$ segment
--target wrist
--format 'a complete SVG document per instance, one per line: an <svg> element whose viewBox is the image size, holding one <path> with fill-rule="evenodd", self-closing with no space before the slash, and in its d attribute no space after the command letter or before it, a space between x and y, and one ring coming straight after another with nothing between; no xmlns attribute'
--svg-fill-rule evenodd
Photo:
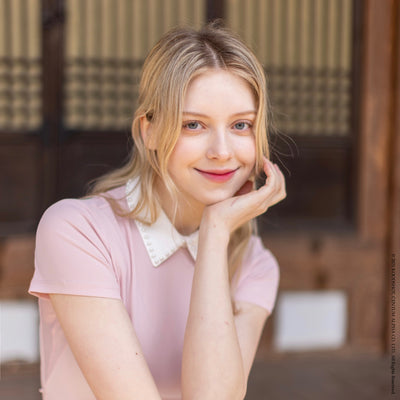
<svg viewBox="0 0 400 400"><path fill-rule="evenodd" d="M200 226L199 232L200 236L205 236L210 237L214 240L216 240L216 243L222 244L224 243L228 245L230 237L230 231L220 219L215 214L211 212L206 209L203 214Z"/></svg>

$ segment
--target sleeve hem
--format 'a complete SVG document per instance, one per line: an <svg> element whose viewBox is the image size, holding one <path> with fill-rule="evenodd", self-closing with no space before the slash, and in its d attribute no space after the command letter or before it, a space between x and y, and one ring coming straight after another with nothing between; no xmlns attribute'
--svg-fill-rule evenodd
<svg viewBox="0 0 400 400"><path fill-rule="evenodd" d="M269 315L271 315L273 311L274 307L269 304L267 305L264 303L263 302L251 299L238 297L235 297L234 300L235 302L239 302L241 301L250 303L261 307L265 309L269 312Z"/></svg>
<svg viewBox="0 0 400 400"><path fill-rule="evenodd" d="M118 289L114 288L91 288L68 287L68 288L57 285L46 284L44 285L36 284L29 287L28 293L39 298L43 298L48 299L50 293L76 295L96 297L101 297L110 298L121 299L121 295Z"/></svg>

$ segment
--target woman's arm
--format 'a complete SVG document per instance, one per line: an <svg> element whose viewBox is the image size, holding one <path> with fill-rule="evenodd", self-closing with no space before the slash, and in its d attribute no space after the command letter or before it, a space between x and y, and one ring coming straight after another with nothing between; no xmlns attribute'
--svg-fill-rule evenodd
<svg viewBox="0 0 400 400"><path fill-rule="evenodd" d="M251 305L244 307L243 315L234 318L231 303L227 257L227 250L230 233L245 222L266 211L268 207L283 199L286 195L283 175L277 167L265 160L264 168L268 178L265 185L258 190L235 197L207 207L204 212L199 234L199 246L193 281L190 307L184 341L182 365L182 392L184 400L208 399L231 400L244 398L246 390L248 376L262 329L267 317L267 311ZM245 323L249 324L246 328Z"/></svg>
<svg viewBox="0 0 400 400"><path fill-rule="evenodd" d="M244 399L245 387L243 363L236 331L232 309L230 295L226 248L229 236L225 237L219 233L217 229L208 228L208 224L204 224L199 233L199 246L193 281L189 314L185 333L182 364L182 390L183 400L212 399L227 400Z"/></svg>
<svg viewBox="0 0 400 400"><path fill-rule="evenodd" d="M131 322L122 301L116 299L69 295L51 294L50 299L77 362L94 394L98 400L131 400L142 399L157 400L161 399L142 352Z"/></svg>

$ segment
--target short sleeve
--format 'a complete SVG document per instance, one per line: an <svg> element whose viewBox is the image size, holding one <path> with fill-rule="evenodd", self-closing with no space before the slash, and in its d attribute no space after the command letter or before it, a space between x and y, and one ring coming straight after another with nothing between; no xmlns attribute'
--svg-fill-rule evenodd
<svg viewBox="0 0 400 400"><path fill-rule="evenodd" d="M259 237L253 236L249 244L249 249L243 261L242 270L233 295L235 301L244 301L258 305L266 309L271 313L274 307L279 283L279 266L277 261L273 254L267 249L265 249Z"/></svg>
<svg viewBox="0 0 400 400"><path fill-rule="evenodd" d="M100 216L96 218L95 213L90 212L89 208L84 202L88 200L66 199L54 204L46 210L39 223L36 235L35 258L35 271L29 289L29 293L38 297L47 298L49 293L121 298L117 275L113 267L109 250L105 242L104 232L101 231Z"/></svg>

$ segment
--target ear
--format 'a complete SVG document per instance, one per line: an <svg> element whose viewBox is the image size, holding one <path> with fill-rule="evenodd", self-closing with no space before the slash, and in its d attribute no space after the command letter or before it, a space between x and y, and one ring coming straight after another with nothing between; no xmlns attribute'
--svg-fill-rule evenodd
<svg viewBox="0 0 400 400"><path fill-rule="evenodd" d="M141 118L140 116L140 130L143 141L146 147L150 150L156 150L157 148L153 134L152 136L153 124L147 118L146 116L142 116Z"/></svg>

